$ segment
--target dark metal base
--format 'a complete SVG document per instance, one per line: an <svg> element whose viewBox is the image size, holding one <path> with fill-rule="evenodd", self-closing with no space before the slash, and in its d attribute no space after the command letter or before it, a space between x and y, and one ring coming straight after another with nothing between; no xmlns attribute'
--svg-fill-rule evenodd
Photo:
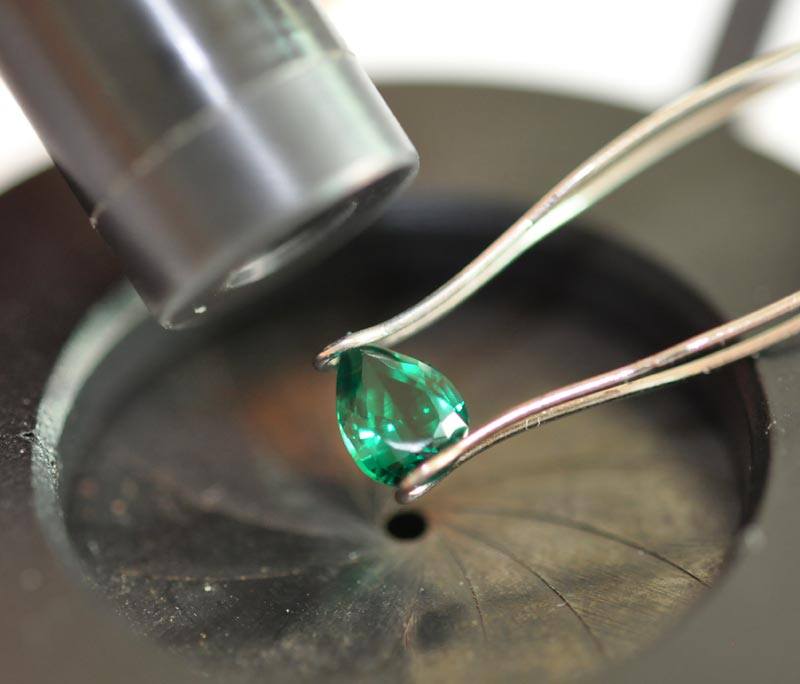
<svg viewBox="0 0 800 684"><path fill-rule="evenodd" d="M11 645L13 681L104 679L181 681L202 670L218 680L308 679L557 678L620 667L613 679L670 681L680 665L683 681L702 681L707 672L749 675L734 659L761 638L789 658L787 630L748 634L767 609L773 622L789 621L800 597L779 583L792 548L772 543L791 514L790 475L762 494L770 455L772 479L791 460L791 385L782 384L798 361L790 349L759 361L762 383L749 362L680 388L587 412L510 442L473 462L414 509L428 523L421 536L400 540L385 526L397 511L387 491L363 479L339 445L333 414L333 379L309 368L316 349L334 336L394 312L463 264L529 200L632 118L630 114L598 105L524 93L440 88L391 89L392 106L422 151L424 171L416 192L382 223L309 276L216 330L170 335L149 322L135 329L85 382L78 362L96 363L99 346L134 309L123 296L83 323L46 398L34 487L40 518L32 514L29 451L34 407L58 351L81 314L113 277L56 178L46 175L9 194L0 204L7 229L0 257L0 308L10 334L2 343L12 371L3 383L0 485L3 554L0 635ZM719 135L677 156L601 206L587 221L592 231L568 229L533 252L457 314L402 348L442 369L460 387L478 423L518 400L657 348L790 289L796 201L795 178ZM760 527L744 536L760 552L733 554L742 525L754 519ZM735 233L729 253L703 253L703 247ZM762 212L760 239L750 240L755 212ZM58 418L65 407L70 417L61 435ZM646 260L618 244L619 240L650 256ZM735 616L750 601L748 621ZM564 287L547 286L560 273ZM509 337L499 348L495 329ZM730 648L731 632L745 642Z"/></svg>

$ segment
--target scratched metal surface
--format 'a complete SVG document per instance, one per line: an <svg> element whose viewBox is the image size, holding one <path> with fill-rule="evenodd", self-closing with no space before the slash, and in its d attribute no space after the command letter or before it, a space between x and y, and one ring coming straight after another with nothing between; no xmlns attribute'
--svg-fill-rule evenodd
<svg viewBox="0 0 800 684"><path fill-rule="evenodd" d="M369 320L432 284L437 274L479 245L481 239L403 236L403 250L426 245L426 254L409 267L392 232L363 239L318 276L331 284L316 305L304 287L260 318L215 335L168 364L141 372L131 390L116 388L113 401L88 397L72 430L80 432L81 420L101 425L70 458L70 482L65 499L69 537L87 575L133 628L209 676L245 679L432 681L479 678L560 681L600 670L649 646L709 592L725 565L743 514L738 460L725 421L733 409L712 398L739 394L735 373L583 413L506 443L472 463L412 509L427 520L426 533L412 540L396 540L384 528L397 509L388 490L363 478L341 446L333 414L333 377L314 372L309 363L321 341L353 324L352 312L331 310L327 301L358 302L357 317ZM445 371L467 398L476 425L518 399L630 359L688 327L702 307L643 262L590 235L571 234L523 262L471 305L403 348ZM498 221L498 212L445 208L432 212L444 225L471 215L467 236ZM574 273L570 286L554 291L546 285L557 272ZM395 219L401 229L420 216L414 208ZM145 364L132 350L130 364Z"/></svg>
<svg viewBox="0 0 800 684"><path fill-rule="evenodd" d="M232 569L236 539L217 530L213 541L199 537L193 523L208 523L199 506L197 518L179 517L169 492L150 505L152 530L131 504L112 501L144 491L126 483L124 471L105 473L107 489L90 484L80 491L91 498L94 490L97 529L107 529L108 537L82 548L76 509L70 512L71 548L52 544L59 522L36 514L31 490L31 442L35 438L36 407L55 360L90 305L116 275L113 263L56 173L43 174L0 199L0 641L3 643L3 674L9 682L196 682L198 669L221 673L215 681L233 682L237 671L246 679L264 680L257 660L237 656L239 647L252 646L267 629L246 623L248 599L176 617L170 630L168 614L158 624L155 599L137 612L130 609L146 592L164 590L164 601L174 601L168 585L141 581L126 599L105 580L134 562L144 565L150 548L144 540L174 520L184 521L173 558L202 568L201 560L213 559L217 568ZM692 386L693 397L706 407L701 389L707 385L715 399L728 403L720 412L724 427L703 424L701 433L687 427L667 453L677 454L685 446L688 473L707 452L691 450L686 435L702 433L731 439L725 450L743 476L739 500L751 525L738 534L735 554L709 591L699 589L700 601L687 602L662 621L664 631L638 657L613 659L611 668L598 663L598 682L790 682L800 667L797 591L800 421L797 420L797 344L762 355L756 364L737 368L714 392L714 377ZM689 284L727 318L764 303L797 287L797 176L746 150L721 133L679 153L591 211L592 228L610 239L631 246ZM412 197L419 211L404 225L418 228L421 235L457 235L457 240L437 249L454 267L476 251L510 216L487 224L469 220L479 212L436 220L437 208L420 201L430 196L489 198L519 206L636 118L636 113L599 104L520 91L439 86L398 86L388 90L393 108L423 153L423 169ZM305 319L325 340L345 328L374 321L405 304L388 296L410 287L431 264L393 246L401 266L372 281L370 296L331 288L329 306L314 319ZM486 654L500 651L504 637L498 635L501 619L487 619L489 647L479 646L472 667L461 666L453 642L436 641L440 625L452 624L429 615L414 625L431 650L417 656L470 679L531 680L544 663L503 662L501 671ZM655 319L639 319L633 329L617 329L651 349L708 323L707 311L689 320L662 321L671 327L660 340ZM639 293L651 299L663 275L656 268L637 274L597 309L602 315L626 309ZM477 367L468 370L422 338L404 349L427 357L455 378L465 393ZM215 643L205 656L198 645L200 624L238 629L239 639ZM505 291L538 308L551 293L536 289L532 281L508 280ZM594 275L567 270L566 288L578 281L586 298L582 316L595 307ZM89 595L72 570L71 554L78 549L83 558L82 574L100 581ZM115 370L153 383L153 371L135 367L133 355ZM315 676L301 663L297 672L270 667L269 681ZM533 455L547 457L545 431L529 438ZM524 395L552 377L551 368L537 368ZM482 608L487 605L488 577L472 576ZM691 309L691 300L669 288L670 305ZM324 294L329 285L320 279L324 269L289 287L315 282ZM659 551L701 576L675 548ZM605 264L610 255L587 243L586 256ZM551 254L540 262L524 260L525 277L534 276ZM509 611L511 638L527 618ZM359 301L385 301L383 309L359 309ZM568 513L589 498L574 490ZM386 674L363 663L362 679ZM440 327L464 342L464 327ZM619 513L619 524L633 525L631 515ZM571 586L559 587L577 608ZM589 353L582 350L574 361L580 369ZM275 311L255 312L267 322ZM123 526L118 517L128 511L131 519ZM83 462L87 475L102 473ZM132 639L132 628L150 636ZM464 567L470 572L472 560L464 554ZM543 354L536 341L529 353ZM475 407L487 398L469 397ZM485 350L471 352L485 362ZM171 561L167 553L160 559L164 567Z"/></svg>

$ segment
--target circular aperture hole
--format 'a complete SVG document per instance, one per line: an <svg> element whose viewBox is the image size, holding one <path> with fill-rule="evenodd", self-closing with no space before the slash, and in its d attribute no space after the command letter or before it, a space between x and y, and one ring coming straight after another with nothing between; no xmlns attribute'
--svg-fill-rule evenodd
<svg viewBox="0 0 800 684"><path fill-rule="evenodd" d="M412 540L421 537L425 532L427 528L427 522L425 518L421 513L414 511L396 513L386 521L386 531L393 538L401 540Z"/></svg>

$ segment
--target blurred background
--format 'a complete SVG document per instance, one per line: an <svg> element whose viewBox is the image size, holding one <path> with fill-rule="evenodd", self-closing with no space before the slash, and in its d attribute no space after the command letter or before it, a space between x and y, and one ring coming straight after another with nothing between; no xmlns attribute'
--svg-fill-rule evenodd
<svg viewBox="0 0 800 684"><path fill-rule="evenodd" d="M650 110L704 79L735 0L675 0L655 3L636 0L560 0L556 2L496 0L490 3L448 0L322 0L322 4L348 44L378 82L440 81L495 84L563 93ZM794 87L762 100L737 122L737 133L752 147L800 171L800 137L797 133L797 113L800 109L800 88ZM0 192L46 167L50 162L37 137L0 80ZM800 40L800 0L749 1L753 5L773 5L756 51L761 52Z"/></svg>

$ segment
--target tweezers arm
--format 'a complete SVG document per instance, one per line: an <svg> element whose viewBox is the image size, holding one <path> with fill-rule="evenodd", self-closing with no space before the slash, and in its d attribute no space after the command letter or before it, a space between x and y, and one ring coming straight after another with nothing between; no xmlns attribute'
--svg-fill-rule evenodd
<svg viewBox="0 0 800 684"><path fill-rule="evenodd" d="M640 393L711 371L759 352L800 333L800 291L758 310L630 364L549 392L512 408L453 445L420 464L400 482L395 496L399 503L407 503L427 492L460 465L496 444L516 434L593 406ZM732 340L761 328L765 330L722 349L714 350ZM796 314L786 320L775 323L790 314Z"/></svg>
<svg viewBox="0 0 800 684"><path fill-rule="evenodd" d="M476 258L445 284L410 308L377 325L349 334L326 347L315 359L315 367L323 369L335 366L339 354L348 349L373 344L392 346L414 335L450 312L483 286L525 251L657 161L726 120L740 105L767 88L800 74L800 44L789 47L754 59L726 72L702 85L643 119L606 145L557 184Z"/></svg>

